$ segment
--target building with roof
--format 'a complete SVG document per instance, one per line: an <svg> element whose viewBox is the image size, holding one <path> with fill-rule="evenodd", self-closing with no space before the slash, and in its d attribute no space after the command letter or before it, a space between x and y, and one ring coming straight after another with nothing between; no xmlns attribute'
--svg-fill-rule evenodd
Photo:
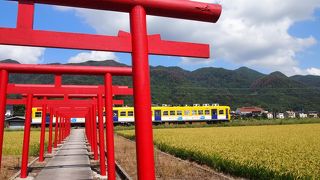
<svg viewBox="0 0 320 180"><path fill-rule="evenodd" d="M242 108L237 108L236 110L236 114L244 115L249 114L261 114L265 112L265 110L259 107L240 107Z"/></svg>
<svg viewBox="0 0 320 180"><path fill-rule="evenodd" d="M11 129L23 129L24 127L25 119L22 115L21 117L19 116L14 116L12 117L6 118L5 121L5 127Z"/></svg>

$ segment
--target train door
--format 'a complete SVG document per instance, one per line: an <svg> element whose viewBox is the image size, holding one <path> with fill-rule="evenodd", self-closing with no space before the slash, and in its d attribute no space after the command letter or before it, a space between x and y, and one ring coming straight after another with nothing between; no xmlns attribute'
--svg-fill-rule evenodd
<svg viewBox="0 0 320 180"><path fill-rule="evenodd" d="M155 110L155 114L154 112L155 116L155 121L161 121L161 110Z"/></svg>
<svg viewBox="0 0 320 180"><path fill-rule="evenodd" d="M218 119L217 114L217 109L212 109L211 111L213 121L214 120Z"/></svg>
<svg viewBox="0 0 320 180"><path fill-rule="evenodd" d="M114 122L118 122L118 110L114 110L113 113L113 120Z"/></svg>
<svg viewBox="0 0 320 180"><path fill-rule="evenodd" d="M229 120L229 111L230 110L226 109L226 120Z"/></svg>
<svg viewBox="0 0 320 180"><path fill-rule="evenodd" d="M50 114L48 112L46 115L46 124L49 124L50 122Z"/></svg>

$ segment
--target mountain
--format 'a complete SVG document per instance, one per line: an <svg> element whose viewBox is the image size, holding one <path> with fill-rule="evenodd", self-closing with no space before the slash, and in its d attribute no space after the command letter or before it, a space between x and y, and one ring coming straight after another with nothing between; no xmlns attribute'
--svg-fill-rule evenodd
<svg viewBox="0 0 320 180"><path fill-rule="evenodd" d="M20 64L20 63L14 60L8 59L0 61L0 63L5 63L16 64Z"/></svg>
<svg viewBox="0 0 320 180"><path fill-rule="evenodd" d="M320 76L296 76L288 77L280 72L274 72L268 75L253 70L246 67L242 67L235 70L228 70L221 68L215 68L211 67L198 69L194 71L188 71L178 67L150 66L151 77L152 101L155 104L188 104L217 103L231 106L233 110L241 106L260 106L268 110L286 110L290 109L295 110L315 110L320 111ZM10 74L10 82L19 83L40 83L44 84L53 83L53 75ZM63 84L103 84L103 77L99 76L69 75L63 75ZM79 63L68 64L66 65L99 66L127 66L126 64L122 64L112 60L105 61L90 61ZM132 87L132 81L130 77L113 77L113 83L116 85L124 85ZM132 104L133 97L116 97L118 98L125 99L127 104ZM10 60L5 60L0 63L18 63L18 62Z"/></svg>
<svg viewBox="0 0 320 180"><path fill-rule="evenodd" d="M245 88L249 86L252 82L253 81L259 78L264 76L264 75L260 73L245 67L242 67L238 69L231 71L233 70L228 70L221 68L215 68L211 67L209 68L201 68L192 72L191 73L191 77L193 81L198 83L202 86L211 88L214 87L219 88L217 87L228 88Z"/></svg>
<svg viewBox="0 0 320 180"><path fill-rule="evenodd" d="M312 87L320 88L320 76L307 75L305 76L300 75L296 75L289 78L291 79L306 85Z"/></svg>
<svg viewBox="0 0 320 180"><path fill-rule="evenodd" d="M255 89L268 88L298 88L304 87L304 85L298 81L292 80L282 73L277 71L265 76L260 78L256 80L251 84L251 88Z"/></svg>

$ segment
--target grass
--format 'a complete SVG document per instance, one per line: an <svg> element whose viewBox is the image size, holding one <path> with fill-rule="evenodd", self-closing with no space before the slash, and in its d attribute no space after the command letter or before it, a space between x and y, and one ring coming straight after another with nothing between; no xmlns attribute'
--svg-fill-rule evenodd
<svg viewBox="0 0 320 180"><path fill-rule="evenodd" d="M221 127L243 126L255 126L274 125L278 125L299 124L309 124L320 123L320 118L310 118L300 119L296 118L296 119L256 119L236 120L232 120L229 122L219 122L211 124L201 124L197 123L191 124L172 124L168 125L162 124L153 126L153 129L174 128L192 128ZM115 126L115 131L126 130L132 130L136 127L132 126Z"/></svg>
<svg viewBox="0 0 320 180"><path fill-rule="evenodd" d="M22 153L23 141L24 131L20 130L6 130L4 133L3 156L10 155L21 155ZM32 156L37 156L39 153L39 147L40 131L32 128L30 136L29 155ZM48 138L48 133L46 133L45 146L46 148L47 144Z"/></svg>
<svg viewBox="0 0 320 180"><path fill-rule="evenodd" d="M318 138L320 137L320 124L298 124L294 125L252 126L228 127L195 128L165 129L154 129L154 143L159 149L184 159L192 160L201 164L205 164L223 172L252 179L320 179L320 142ZM134 138L134 130L127 130L125 131L118 131L119 134L132 139Z"/></svg>

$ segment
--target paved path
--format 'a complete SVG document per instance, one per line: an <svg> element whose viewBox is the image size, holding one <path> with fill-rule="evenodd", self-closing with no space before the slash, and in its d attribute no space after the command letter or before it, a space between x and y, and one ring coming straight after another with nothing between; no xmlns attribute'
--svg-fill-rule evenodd
<svg viewBox="0 0 320 180"><path fill-rule="evenodd" d="M90 161L88 155L87 148L86 150L85 140L84 129L73 129L71 133L70 138L65 142L61 148L57 153L48 163L42 170L35 179L38 180L76 180L93 179L92 174L90 167Z"/></svg>

